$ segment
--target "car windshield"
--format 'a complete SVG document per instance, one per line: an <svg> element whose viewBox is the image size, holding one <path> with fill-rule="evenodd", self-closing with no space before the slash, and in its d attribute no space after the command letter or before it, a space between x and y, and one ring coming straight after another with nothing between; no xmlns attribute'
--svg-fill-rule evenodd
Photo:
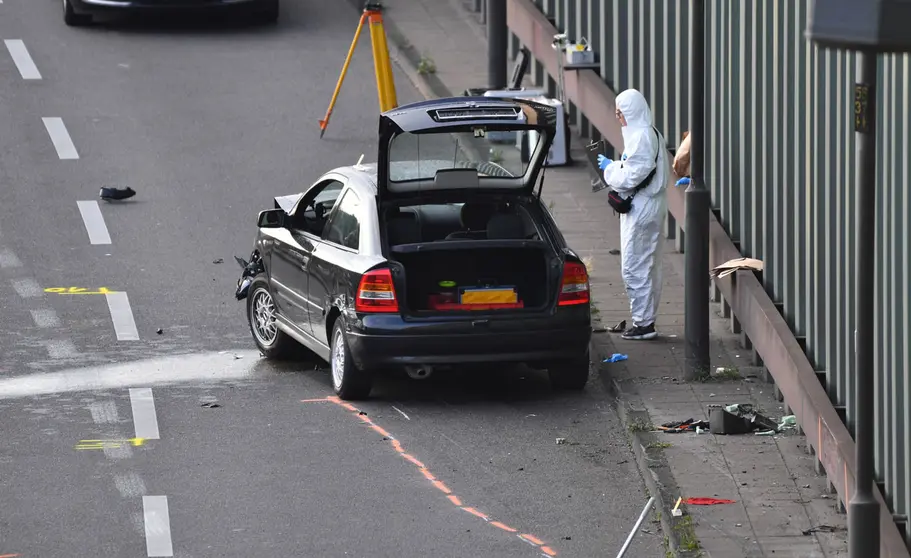
<svg viewBox="0 0 911 558"><path fill-rule="evenodd" d="M520 150L517 135L528 135L527 153L532 153L540 140L540 134L511 131L487 131L483 137L476 137L474 132L401 133L392 139L389 149L389 180L393 182L405 182L419 180L432 180L439 169L476 168L482 177L505 178L522 177L530 163L524 161Z"/></svg>

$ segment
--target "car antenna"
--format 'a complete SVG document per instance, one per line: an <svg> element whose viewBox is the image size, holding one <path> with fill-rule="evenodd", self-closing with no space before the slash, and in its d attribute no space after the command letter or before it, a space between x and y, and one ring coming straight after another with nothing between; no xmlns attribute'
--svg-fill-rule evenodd
<svg viewBox="0 0 911 558"><path fill-rule="evenodd" d="M360 167L365 156L366 155L362 153L359 158L357 162L354 166L356 167Z"/></svg>

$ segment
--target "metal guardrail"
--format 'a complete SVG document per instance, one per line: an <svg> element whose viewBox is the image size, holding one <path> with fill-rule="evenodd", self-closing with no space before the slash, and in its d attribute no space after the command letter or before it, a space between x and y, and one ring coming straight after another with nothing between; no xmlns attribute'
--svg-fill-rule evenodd
<svg viewBox="0 0 911 558"><path fill-rule="evenodd" d="M714 283L735 331L741 332L769 371L843 502L849 501L854 479L853 404L853 190L854 134L851 126L854 55L817 49L804 36L808 3L783 0L707 1L707 47L711 53L707 68L706 178L713 197L711 265L744 255L765 261L764 276L740 272ZM688 1L647 2L632 0L507 0L512 52L525 45L534 57L530 79L555 92L558 60L551 46L554 33L567 32L572 40L585 36L599 57L599 70L566 71L564 85L570 118L583 134L622 147L621 131L614 117L614 93L631 86L641 90L650 101L659 128L670 138L680 137L687 127ZM909 180L911 161L911 56L880 56L878 139L879 233L869 244L878 256L876 274L879 353L877 363L877 475L882 493L882 556L908 557L911 532L905 519L911 511L911 211ZM669 188L669 232L682 248L683 191Z"/></svg>

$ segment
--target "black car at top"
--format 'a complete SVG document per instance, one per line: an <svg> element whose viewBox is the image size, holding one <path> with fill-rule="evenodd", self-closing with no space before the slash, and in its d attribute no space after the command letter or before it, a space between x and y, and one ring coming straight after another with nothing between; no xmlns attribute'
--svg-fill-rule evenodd
<svg viewBox="0 0 911 558"><path fill-rule="evenodd" d="M275 208L260 212L254 248L249 261L236 258L245 269L238 283L237 299L246 299L248 321L255 343L267 358L285 358L306 348L330 363L333 389L342 399L368 398L375 369L403 365L412 377L423 377L436 367L472 363L526 363L546 368L555 388L582 389L588 380L591 319L589 280L585 264L568 245L540 198L545 161L555 133L555 108L527 100L461 97L418 102L387 111L380 116L377 162L333 169L300 194L275 198ZM507 133L527 133L527 150L508 149L505 157L489 136Z"/></svg>
<svg viewBox="0 0 911 558"><path fill-rule="evenodd" d="M212 9L242 9L254 15L263 23L275 23L279 16L279 0L63 0L64 23L69 26L86 26L92 23L94 16L103 14L150 13L177 13L191 11L200 11Z"/></svg>

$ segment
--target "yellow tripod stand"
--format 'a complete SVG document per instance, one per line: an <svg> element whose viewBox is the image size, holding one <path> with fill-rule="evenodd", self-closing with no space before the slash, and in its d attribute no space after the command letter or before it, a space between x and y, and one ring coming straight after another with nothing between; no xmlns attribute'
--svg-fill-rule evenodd
<svg viewBox="0 0 911 558"><path fill-rule="evenodd" d="M383 8L379 0L367 0L364 10L360 18L355 35L344 63L325 117L320 122L320 138L322 138L328 126L329 120L360 36L366 21L370 27L371 43L376 77L380 111L384 112L392 109L397 106L396 92L382 15Z"/></svg>

